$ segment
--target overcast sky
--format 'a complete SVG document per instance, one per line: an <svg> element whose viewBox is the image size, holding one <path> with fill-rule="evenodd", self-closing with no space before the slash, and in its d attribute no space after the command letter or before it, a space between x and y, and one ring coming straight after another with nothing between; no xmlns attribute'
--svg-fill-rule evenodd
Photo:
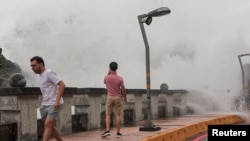
<svg viewBox="0 0 250 141"><path fill-rule="evenodd" d="M36 54L44 57L47 68L52 68L63 78L67 86L72 87L104 87L103 80L104 75L108 72L108 64L112 61L117 61L119 65L118 73L124 77L125 83L127 88L146 88L146 83L145 48L137 17L138 15L147 13L159 7L167 7L172 11L169 15L154 18L150 26L144 24L147 35L150 48L151 82L151 88L158 89L162 83L167 83L170 89L198 89L202 88L217 89L239 89L241 86L241 72L238 57L236 57L240 54L250 53L250 15L250 1L246 0L21 0L0 0L0 45L6 58L19 64L22 68L28 80L28 86L37 86L36 80L37 76L31 71L29 59ZM250 63L250 59L246 56L242 63Z"/></svg>

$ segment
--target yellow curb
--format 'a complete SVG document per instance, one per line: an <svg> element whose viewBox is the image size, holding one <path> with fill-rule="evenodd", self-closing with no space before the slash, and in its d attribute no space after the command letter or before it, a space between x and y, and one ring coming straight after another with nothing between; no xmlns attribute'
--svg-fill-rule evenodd
<svg viewBox="0 0 250 141"><path fill-rule="evenodd" d="M243 118L238 115L227 115L225 116L217 117L213 119L207 120L202 121L188 125L180 127L164 132L154 135L144 138L138 141L182 141L197 134L205 132L208 130L208 125L213 124L219 124L217 125L226 124L231 124L243 122L245 121Z"/></svg>

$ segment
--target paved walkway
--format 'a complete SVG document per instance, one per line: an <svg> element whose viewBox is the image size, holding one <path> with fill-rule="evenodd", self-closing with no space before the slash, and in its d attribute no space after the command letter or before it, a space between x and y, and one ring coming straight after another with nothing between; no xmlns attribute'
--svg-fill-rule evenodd
<svg viewBox="0 0 250 141"><path fill-rule="evenodd" d="M143 126L144 122L138 123L138 125L133 127L123 127L121 128L121 132L124 136L121 138L117 138L115 137L116 133L115 128L111 129L111 136L105 137L107 138L102 138L101 135L104 131L104 129L95 130L77 133L67 135L63 135L63 140L66 141L139 141L139 140L149 136L168 131L169 130L176 128L194 123L195 123L206 120L214 119L217 117L229 115L231 114L222 114L214 113L212 114L206 114L192 115L188 115L180 117L165 120L161 120L153 121L154 125L161 128L161 130L157 131L139 131L139 128ZM50 141L56 141L55 139L51 139Z"/></svg>

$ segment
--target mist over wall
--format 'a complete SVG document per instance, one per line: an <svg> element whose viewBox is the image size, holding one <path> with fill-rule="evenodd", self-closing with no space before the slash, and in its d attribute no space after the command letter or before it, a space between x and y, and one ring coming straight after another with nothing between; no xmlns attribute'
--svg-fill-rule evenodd
<svg viewBox="0 0 250 141"><path fill-rule="evenodd" d="M238 57L236 57L240 54L250 53L249 41L250 31L250 19L249 15L250 11L250 1L244 0L191 0L187 1L179 0L138 0L134 1L122 0L52 0L25 0L21 1L15 0L0 0L0 47L3 48L3 54L10 60L19 64L28 80L26 86L37 86L37 76L31 71L29 59L35 55L39 55L43 57L45 61L46 67L55 70L63 79L68 87L105 87L103 83L103 77L108 71L108 64L112 61L116 61L119 65L118 73L124 77L126 88L146 88L146 83L145 48L138 21L137 16L151 11L160 7L167 7L172 11L169 15L154 18L150 26L144 25L148 39L150 49L151 81L151 88L156 89L160 88L160 84L167 83L170 89L180 89L195 90L200 89L211 90L217 94L230 91L234 96L241 88L241 72ZM249 63L250 59L246 57L243 59L243 63Z"/></svg>

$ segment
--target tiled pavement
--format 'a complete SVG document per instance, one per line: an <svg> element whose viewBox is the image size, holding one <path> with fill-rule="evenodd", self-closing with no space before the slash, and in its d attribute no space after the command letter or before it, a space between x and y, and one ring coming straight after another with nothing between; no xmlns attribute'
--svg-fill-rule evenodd
<svg viewBox="0 0 250 141"><path fill-rule="evenodd" d="M133 127L122 127L121 129L121 133L123 134L122 138L115 138L116 132L115 128L111 128L111 135L105 138L102 138L101 135L104 131L104 129L103 129L88 131L77 133L65 135L62 136L64 141L137 141L148 136L160 133L179 127L187 125L201 121L213 119L217 117L222 116L231 115L229 114L210 113L212 114L188 115L165 120L160 120L152 121L154 125L161 128L161 130L155 131L139 131L139 128L142 127L145 122L138 123L138 125ZM56 141L55 139L51 139L50 141Z"/></svg>

